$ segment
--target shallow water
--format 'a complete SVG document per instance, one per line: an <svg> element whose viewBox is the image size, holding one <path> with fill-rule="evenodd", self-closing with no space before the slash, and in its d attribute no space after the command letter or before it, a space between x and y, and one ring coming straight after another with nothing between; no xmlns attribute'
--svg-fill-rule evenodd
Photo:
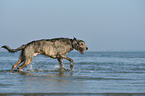
<svg viewBox="0 0 145 96"><path fill-rule="evenodd" d="M65 70L64 72L60 72L59 69L59 65L57 60L56 59L52 59L41 55L37 55L29 66L23 69L25 71L21 72L16 72L18 71L10 72L12 65L16 63L19 57L19 52L17 53L0 52L0 93L70 93L74 94L77 93L82 94L87 93L85 94L102 93L145 93L145 52L86 52L86 53L82 55L78 52L72 52L68 54L68 57L72 58L74 61L74 67L73 71L70 71L69 66L70 63L66 60L64 60L64 64Z"/></svg>

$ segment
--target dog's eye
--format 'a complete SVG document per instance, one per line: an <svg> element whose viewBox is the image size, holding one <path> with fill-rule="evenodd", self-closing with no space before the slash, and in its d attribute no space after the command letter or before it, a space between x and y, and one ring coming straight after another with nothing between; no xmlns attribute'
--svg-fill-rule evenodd
<svg viewBox="0 0 145 96"><path fill-rule="evenodd" d="M84 45L84 43L80 43L80 45Z"/></svg>

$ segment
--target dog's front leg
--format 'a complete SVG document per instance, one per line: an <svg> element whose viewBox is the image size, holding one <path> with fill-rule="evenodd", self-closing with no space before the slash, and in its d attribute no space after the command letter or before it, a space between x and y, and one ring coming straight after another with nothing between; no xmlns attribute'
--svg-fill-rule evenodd
<svg viewBox="0 0 145 96"><path fill-rule="evenodd" d="M60 65L61 71L64 67L63 66L63 59L60 55L58 58L57 56L57 59Z"/></svg>
<svg viewBox="0 0 145 96"><path fill-rule="evenodd" d="M64 56L63 57L64 59L69 60L71 64L70 63L70 68L72 71L73 68L73 64L74 66L73 61L71 58Z"/></svg>

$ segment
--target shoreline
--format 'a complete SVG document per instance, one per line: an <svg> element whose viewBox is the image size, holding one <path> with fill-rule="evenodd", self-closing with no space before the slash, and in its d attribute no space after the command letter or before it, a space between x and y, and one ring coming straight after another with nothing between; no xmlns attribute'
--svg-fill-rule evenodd
<svg viewBox="0 0 145 96"><path fill-rule="evenodd" d="M19 96L75 96L73 95L78 96L88 96L92 95L97 96L119 96L117 95L122 96L145 96L145 93L0 93L0 96L16 96L14 95Z"/></svg>

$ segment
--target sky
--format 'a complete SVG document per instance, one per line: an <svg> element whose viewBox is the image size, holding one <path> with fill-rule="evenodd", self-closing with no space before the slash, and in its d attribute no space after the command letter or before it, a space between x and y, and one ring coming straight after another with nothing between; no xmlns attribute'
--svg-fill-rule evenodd
<svg viewBox="0 0 145 96"><path fill-rule="evenodd" d="M74 36L78 39L84 40L90 51L145 51L145 0L0 0L0 46L4 45L8 45L12 48L16 48L22 45L34 40L55 38L64 37L73 39Z"/></svg>

